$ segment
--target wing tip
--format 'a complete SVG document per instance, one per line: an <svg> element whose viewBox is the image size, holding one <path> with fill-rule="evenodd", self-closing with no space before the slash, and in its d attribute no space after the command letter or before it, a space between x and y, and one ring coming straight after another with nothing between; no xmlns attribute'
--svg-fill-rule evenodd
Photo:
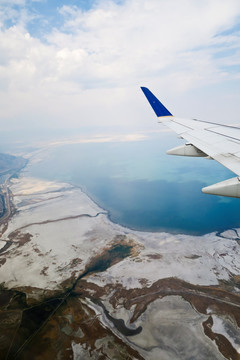
<svg viewBox="0 0 240 360"><path fill-rule="evenodd" d="M147 87L140 86L142 87L140 87L146 97L152 108L157 116L158 117L173 116L170 112L156 97Z"/></svg>

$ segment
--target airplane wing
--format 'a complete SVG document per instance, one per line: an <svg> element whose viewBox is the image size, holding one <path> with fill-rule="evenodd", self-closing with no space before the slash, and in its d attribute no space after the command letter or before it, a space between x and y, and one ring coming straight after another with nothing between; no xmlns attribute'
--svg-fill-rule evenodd
<svg viewBox="0 0 240 360"><path fill-rule="evenodd" d="M188 141L186 144L167 151L167 154L174 155L189 156L204 157L214 159L236 174L238 176L204 188L203 187L202 192L210 194L240 198L240 128L194 119L184 119L178 118L172 115L156 97L152 94L150 90L144 87L141 87L142 90L158 118L159 118L159 121L174 131L182 138Z"/></svg>

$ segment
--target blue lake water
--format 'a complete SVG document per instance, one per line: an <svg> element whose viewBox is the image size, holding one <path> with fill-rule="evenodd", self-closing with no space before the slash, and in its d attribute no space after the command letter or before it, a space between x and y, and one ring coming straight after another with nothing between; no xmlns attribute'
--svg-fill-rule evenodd
<svg viewBox="0 0 240 360"><path fill-rule="evenodd" d="M167 149L182 144L174 135L166 133L156 135L150 139L136 142L94 143L76 144L50 148L48 155L44 160L31 166L30 175L52 180L66 181L83 188L95 202L108 211L112 221L134 229L149 231L165 231L173 233L202 234L214 231L219 231L240 225L239 211L240 199L234 199L201 194L201 188L208 185L236 176L215 161L198 158L175 157L164 154Z"/></svg>

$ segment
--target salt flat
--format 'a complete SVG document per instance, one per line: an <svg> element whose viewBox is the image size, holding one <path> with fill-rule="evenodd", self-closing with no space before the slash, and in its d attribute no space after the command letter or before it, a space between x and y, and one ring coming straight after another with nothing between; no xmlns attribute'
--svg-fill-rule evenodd
<svg viewBox="0 0 240 360"><path fill-rule="evenodd" d="M116 336L146 359L156 360L160 354L164 360L171 359L181 353L180 359L187 359L187 353L200 360L205 358L224 359L219 342L216 346L210 335L206 336L206 322L212 321L211 334L221 333L223 337L221 341L229 341L230 352L239 353L239 328L233 314L240 310L239 286L237 281L240 268L240 252L239 241L237 237L238 229L225 231L221 234L212 233L202 236L179 235L133 231L111 222L106 213L79 188L65 183L59 183L23 176L11 180L10 188L15 211L8 223L1 226L2 235L1 248L8 241L12 242L11 246L1 255L0 280L5 289L17 289L22 292L25 288L56 291L66 291L66 282L71 278L71 283L84 276L84 283L79 280L75 286L75 292L85 298L87 306L95 311L103 325L110 329ZM122 319L128 328L142 327L142 332L132 337L124 336L104 314L104 307L116 319ZM109 261L110 248L123 245L131 248L131 254ZM84 346L74 338L70 344L75 360L83 353ZM100 264L101 255L103 263L111 261L101 270L91 264ZM93 304L92 299L100 299L103 307ZM201 297L206 305L203 311L199 304ZM221 286L221 284L231 284L231 290ZM216 305L220 301L222 307L216 310ZM216 291L221 291L219 300ZM223 305L228 308L223 311ZM28 293L28 297L35 296Z"/></svg>

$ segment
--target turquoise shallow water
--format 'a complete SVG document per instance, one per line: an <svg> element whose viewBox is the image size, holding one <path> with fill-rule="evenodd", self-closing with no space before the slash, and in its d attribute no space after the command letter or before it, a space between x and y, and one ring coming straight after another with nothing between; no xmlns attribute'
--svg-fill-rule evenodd
<svg viewBox="0 0 240 360"><path fill-rule="evenodd" d="M113 221L134 229L149 231L165 231L175 233L202 234L214 231L219 231L240 225L239 210L240 200L201 194L201 187L236 176L214 161L197 158L189 158L169 156L165 154L166 150L180 144L175 135L162 134L143 141L133 142L76 144L50 148L47 157L42 161L31 166L30 175L52 180L66 181L82 187L100 206L109 211L110 217Z"/></svg>

